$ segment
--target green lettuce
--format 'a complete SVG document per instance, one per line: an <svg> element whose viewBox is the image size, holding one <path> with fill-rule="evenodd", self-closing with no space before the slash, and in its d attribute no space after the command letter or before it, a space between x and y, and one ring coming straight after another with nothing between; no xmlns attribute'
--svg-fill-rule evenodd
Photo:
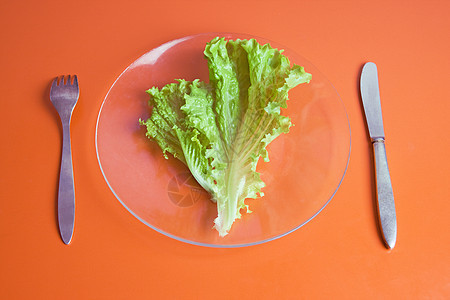
<svg viewBox="0 0 450 300"><path fill-rule="evenodd" d="M259 158L269 161L266 146L282 133L287 133L292 124L289 117L281 115L281 108L285 108L289 90L299 84L311 81L311 75L305 72L303 67L296 65L291 66L287 57L279 50L272 48L269 44L261 45L254 39L246 40L227 40L217 37L207 43L204 53L208 63L209 73L209 83L198 80L190 81L180 79L161 88L153 87L146 92L150 95L149 105L152 109L150 118L146 121L140 120L140 124L146 126L146 136L158 143L166 159L168 152L187 166L197 181L211 196L211 200L217 204L218 215L214 222L214 228L218 231L220 236L225 236L236 219L240 218L242 209L250 210L244 202L246 198L256 198L263 195L261 190L265 185L256 169Z"/></svg>

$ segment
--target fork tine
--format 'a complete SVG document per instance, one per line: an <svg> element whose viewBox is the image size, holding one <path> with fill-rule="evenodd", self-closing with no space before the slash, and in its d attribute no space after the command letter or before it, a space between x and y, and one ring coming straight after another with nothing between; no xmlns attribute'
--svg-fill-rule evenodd
<svg viewBox="0 0 450 300"><path fill-rule="evenodd" d="M58 82L58 77L54 78L54 79L52 83L51 88L52 89L56 87Z"/></svg>
<svg viewBox="0 0 450 300"><path fill-rule="evenodd" d="M71 85L71 75L68 75L68 77L66 83L67 85Z"/></svg>
<svg viewBox="0 0 450 300"><path fill-rule="evenodd" d="M73 84L74 85L77 87L78 87L78 82L77 75L74 75Z"/></svg>

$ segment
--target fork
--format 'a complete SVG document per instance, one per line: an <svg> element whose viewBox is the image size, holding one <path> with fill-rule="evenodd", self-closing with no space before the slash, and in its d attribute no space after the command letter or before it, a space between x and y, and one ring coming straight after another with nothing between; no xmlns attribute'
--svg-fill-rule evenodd
<svg viewBox="0 0 450 300"><path fill-rule="evenodd" d="M50 99L59 114L63 131L63 136L61 162L58 195L58 221L61 238L65 244L69 244L72 240L75 216L75 197L73 173L70 133L70 123L73 110L79 97L79 89L77 75L73 76L73 81L70 74L65 82L65 76L61 76L54 79L51 86L50 95Z"/></svg>

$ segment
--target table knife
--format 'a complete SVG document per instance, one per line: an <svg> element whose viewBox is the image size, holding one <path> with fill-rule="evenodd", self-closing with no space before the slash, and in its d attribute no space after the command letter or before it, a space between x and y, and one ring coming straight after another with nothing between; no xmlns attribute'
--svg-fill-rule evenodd
<svg viewBox="0 0 450 300"><path fill-rule="evenodd" d="M393 249L396 243L397 231L397 226L395 206L393 193L387 160L385 145L385 137L382 116L378 78L377 66L373 62L369 62L364 65L361 75L360 86L361 96L368 128L370 138L373 146L376 180L377 202L378 214L381 232L386 248Z"/></svg>

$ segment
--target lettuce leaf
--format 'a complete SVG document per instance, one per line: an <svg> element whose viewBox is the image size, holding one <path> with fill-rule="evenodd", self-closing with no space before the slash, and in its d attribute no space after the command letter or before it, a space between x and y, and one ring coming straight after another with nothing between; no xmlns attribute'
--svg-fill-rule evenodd
<svg viewBox="0 0 450 300"><path fill-rule="evenodd" d="M227 235L235 220L241 217L241 208L250 211L244 201L248 198L257 198L258 195L263 196L262 189L265 185L256 169L260 157L269 162L266 146L282 133L287 133L292 124L289 117L281 115L281 108L287 108L288 91L299 84L309 82L312 75L305 72L303 67L296 65L291 66L287 57L279 50L272 48L269 44L261 45L254 39L246 40L227 40L217 37L207 43L204 53L208 63L209 73L209 83L198 80L188 81L180 79L159 89L155 86L147 91L150 96L149 105L152 109L151 116L147 121L140 120L140 124L146 126L146 136L157 142L167 159L167 152L185 163L197 181L211 196L211 200L217 204L218 215L214 222L214 227L221 237Z"/></svg>

